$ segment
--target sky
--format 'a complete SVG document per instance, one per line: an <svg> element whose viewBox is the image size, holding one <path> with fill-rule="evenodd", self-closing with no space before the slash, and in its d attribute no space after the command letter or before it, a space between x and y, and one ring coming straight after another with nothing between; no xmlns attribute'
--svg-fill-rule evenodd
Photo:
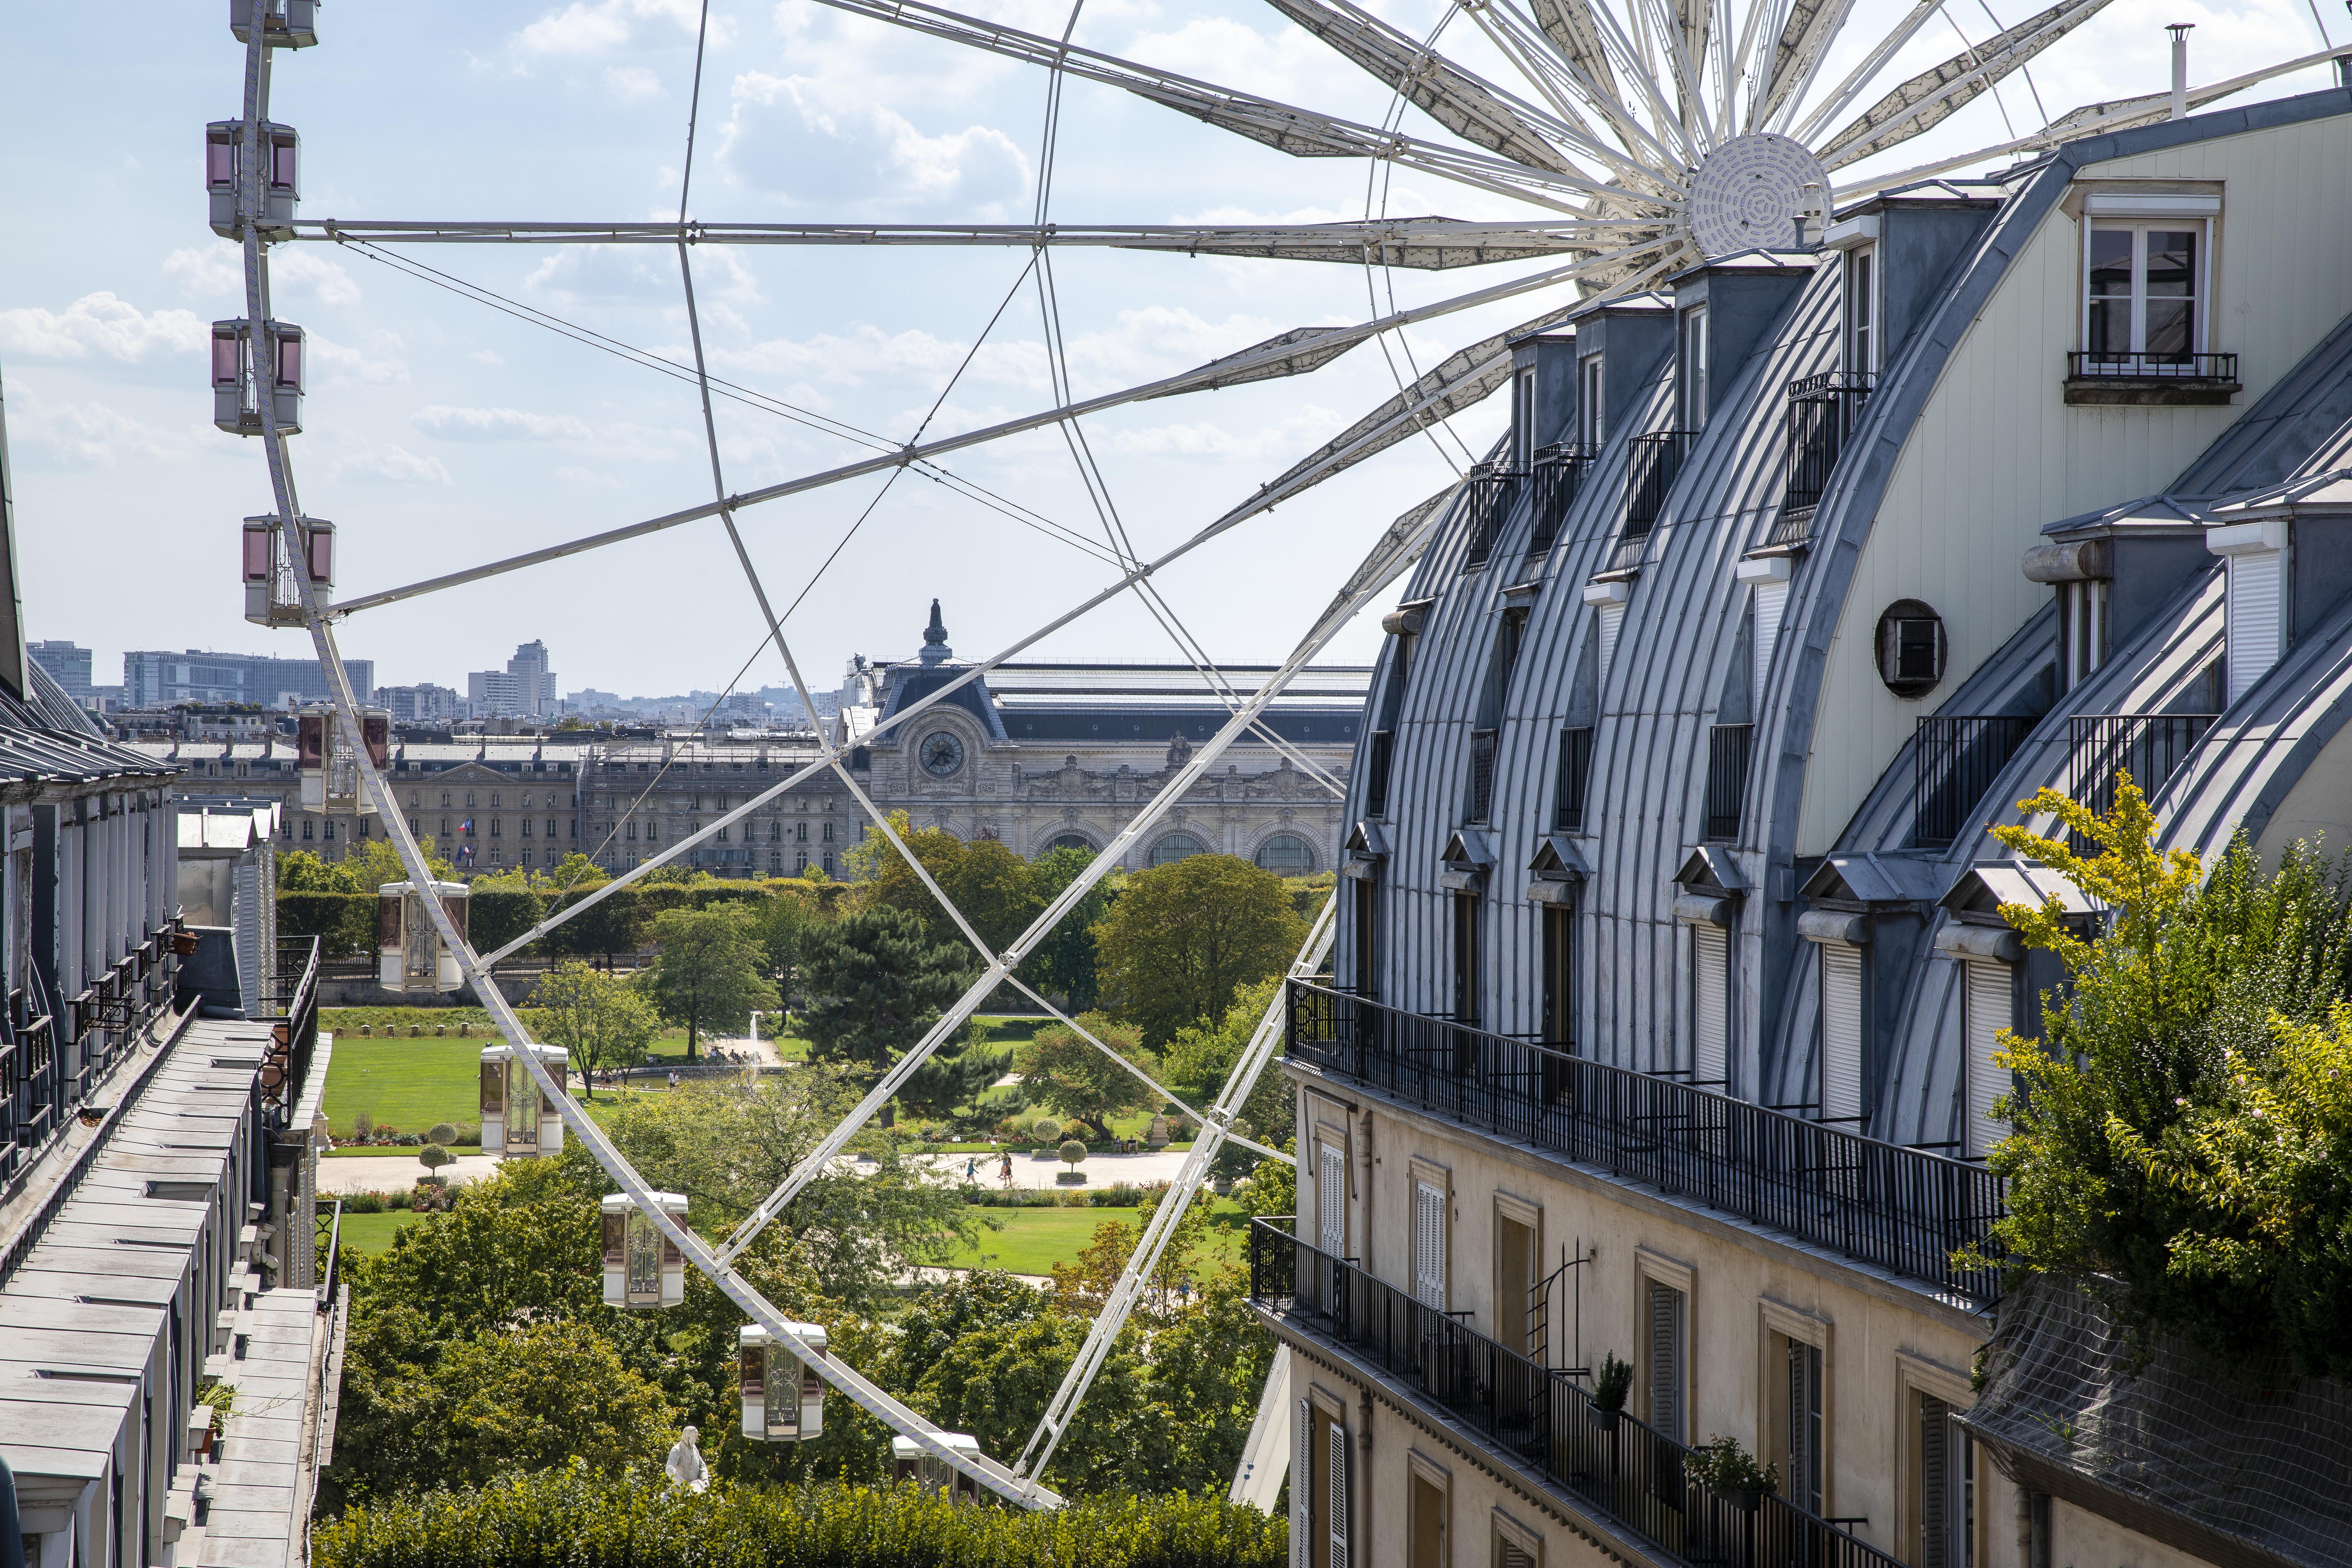
<svg viewBox="0 0 2352 1568"><path fill-rule="evenodd" d="M208 321L243 314L238 252L205 226L202 127L237 113L243 58L217 0L112 7L10 6L0 18L0 168L16 221L0 225L0 344L27 635L90 646L103 684L131 647L307 652L305 634L247 626L236 570L239 519L273 510L260 444L213 429L204 351ZM304 429L291 443L305 511L340 526L339 594L383 588L709 501L713 483L696 388L342 247L298 243L273 254L277 316L303 325L313 349ZM680 198L700 0L407 0L396 5L322 5L319 47L277 56L271 117L301 133L305 218L674 220ZM801 0L710 3L688 211L707 222L1025 223L1044 171L1045 71ZM1038 289L1024 250L706 246L691 258L711 374L898 446L1055 406ZM960 657L989 655L1101 589L1108 563L929 479L854 479L741 512L745 544L813 689L835 686L849 656L910 656L935 596ZM563 687L644 694L785 683L735 552L715 520L350 617L341 643L388 684L452 684L543 638ZM1459 311L1358 348L1312 375L1135 405L1084 422L1117 524L1147 557L1189 536L1457 347L1538 313L1565 293ZM1299 222L1430 214L1480 220L1528 216L1507 199L1401 169L1376 184L1360 161L1290 158L1110 88L1072 80L1064 93L1048 216L1062 223ZM1058 248L1051 264L1073 388L1083 397L1171 374L1297 326L1346 323L1508 279L1512 267L1379 275L1358 267ZM1222 663L1280 660L1386 524L1486 450L1507 416L1499 396L1224 535L1156 577L1178 622ZM2151 5L2119 0L1978 103L1861 173L1996 144L2082 104L2168 87L2167 22L2193 22L2190 79L2202 84L2274 63L2352 38L2346 16L2280 0ZM1390 114L1391 92L1271 8L1244 0L1082 0L1075 40L1092 48L1373 124ZM692 362L674 247L409 246L399 256L635 349ZM1057 430L974 447L946 461L971 484L1099 542L1106 525ZM737 492L834 467L866 448L775 411L721 401L715 415L724 483ZM1162 661L1179 658L1171 632L1129 595L1055 633L1025 657ZM1958 0L1896 59L1893 80L2029 14L2025 0ZM1057 36L1072 14L1059 0L961 0L987 19ZM1840 73L1907 6L1860 0L1830 68ZM1438 46L1465 65L1518 87L1507 63L1456 14ZM1446 16L1439 0L1383 0L1366 7L1418 37ZM1369 659L1379 638L1376 605L1325 656ZM2330 85L2317 68L2261 84L2232 104ZM1449 140L1411 109L1405 130Z"/></svg>

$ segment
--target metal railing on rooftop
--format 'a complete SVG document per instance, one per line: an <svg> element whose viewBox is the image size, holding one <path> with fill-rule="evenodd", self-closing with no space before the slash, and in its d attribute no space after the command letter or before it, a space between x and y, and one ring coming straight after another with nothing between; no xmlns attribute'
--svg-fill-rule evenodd
<svg viewBox="0 0 2352 1568"><path fill-rule="evenodd" d="M271 1044L260 1075L265 1119L273 1132L287 1128L295 1100L309 1079L319 1031L318 985L320 970L320 939L315 936L278 937L275 974L260 999L260 1018L272 1022Z"/></svg>
<svg viewBox="0 0 2352 1568"><path fill-rule="evenodd" d="M2213 713L2072 716L2068 721L2069 766L2067 795L2102 816L2112 811L2119 775L2126 772L2143 795L2152 798L2166 784L2218 719ZM2088 847L2078 839L2076 849Z"/></svg>
<svg viewBox="0 0 2352 1568"><path fill-rule="evenodd" d="M1822 498L1876 380L1873 372L1834 371L1790 381L1788 387L1786 438L1787 472L1781 512L1772 541L1777 543L1794 542L1809 534L1811 515Z"/></svg>
<svg viewBox="0 0 2352 1568"><path fill-rule="evenodd" d="M1344 1348L1343 1352L1442 1406L1448 1415L1538 1472L1550 1485L1681 1563L1758 1568L1900 1568L1895 1560L1773 1493L1720 1489L1691 1474L1692 1449L1621 1410L1603 1411L1569 1371L1546 1368L1347 1261L1321 1251L1261 1217L1252 1224L1249 1245L1251 1298L1263 1310Z"/></svg>
<svg viewBox="0 0 2352 1568"><path fill-rule="evenodd" d="M1730 841L1738 837L1749 775L1754 725L1745 724L1720 724L1710 727L1706 800L1706 836L1709 840Z"/></svg>
<svg viewBox="0 0 2352 1568"><path fill-rule="evenodd" d="M2235 382L2239 380L2237 353L2193 353L2161 351L2069 351L2068 374L2069 379L2104 379L2108 378L2190 380Z"/></svg>
<svg viewBox="0 0 2352 1568"><path fill-rule="evenodd" d="M1524 474L1501 468L1497 462L1486 462L1474 466L1465 483L1465 505L1469 524L1465 570L1482 567L1491 556L1497 537L1507 522Z"/></svg>
<svg viewBox="0 0 2352 1568"><path fill-rule="evenodd" d="M1627 478L1624 538L1629 541L1645 537L1663 510L1664 500L1686 452L1693 432L1679 430L1665 430L1633 437L1631 441Z"/></svg>
<svg viewBox="0 0 2352 1568"><path fill-rule="evenodd" d="M1430 1111L1562 1156L1930 1284L1977 1305L1990 1304L2000 1294L1997 1270L1963 1268L1953 1257L1963 1248L1990 1253L1993 1224L2003 1213L2002 1184L1985 1167L1881 1142L1655 1076L1568 1055L1557 1048L1394 1008L1328 986L1295 980L1288 984L1287 1052L1294 1059L1360 1081Z"/></svg>
<svg viewBox="0 0 2352 1568"><path fill-rule="evenodd" d="M1529 547L1530 554L1548 551L1556 541L1591 464L1591 455L1568 444L1555 444L1538 450L1533 473L1533 512Z"/></svg>
<svg viewBox="0 0 2352 1568"><path fill-rule="evenodd" d="M1493 730L1475 731L1471 738L1468 821L1482 824L1488 821L1492 805L1497 732Z"/></svg>
<svg viewBox="0 0 2352 1568"><path fill-rule="evenodd" d="M2039 723L2038 718L2028 715L1921 717L1915 734L1914 846L1924 847L1947 847L1970 830L1971 816L2011 758Z"/></svg>

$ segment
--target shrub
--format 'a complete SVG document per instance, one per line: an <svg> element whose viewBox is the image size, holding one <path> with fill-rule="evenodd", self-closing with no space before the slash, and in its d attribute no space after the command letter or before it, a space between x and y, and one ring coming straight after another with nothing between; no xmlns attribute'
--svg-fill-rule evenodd
<svg viewBox="0 0 2352 1568"><path fill-rule="evenodd" d="M352 1124L354 1140L364 1142L369 1138L374 1130L374 1122L371 1114L362 1110L354 1117Z"/></svg>
<svg viewBox="0 0 2352 1568"><path fill-rule="evenodd" d="M437 1171L440 1167L453 1163L456 1157L436 1142L425 1143L419 1153L419 1162L431 1171Z"/></svg>
<svg viewBox="0 0 2352 1568"><path fill-rule="evenodd" d="M572 1568L909 1568L1022 1563L1045 1568L1275 1568L1287 1561L1287 1520L1214 1498L1108 1496L1080 1500L1055 1511L969 1506L909 1487L882 1489L829 1484L793 1489L718 1484L704 1494L644 1485L642 1478L593 1474L577 1462L569 1470L509 1477L478 1491L439 1490L351 1510L313 1531L312 1558L318 1568L508 1568L559 1563Z"/></svg>
<svg viewBox="0 0 2352 1568"><path fill-rule="evenodd" d="M1720 1490L1777 1492L1780 1483L1776 1467L1762 1466L1730 1435L1720 1435L1694 1450L1685 1464L1690 1476Z"/></svg>
<svg viewBox="0 0 2352 1568"><path fill-rule="evenodd" d="M384 1211L384 1204L382 1195L374 1193L360 1192L346 1194L342 1197L341 1205L345 1214L377 1214Z"/></svg>
<svg viewBox="0 0 2352 1568"><path fill-rule="evenodd" d="M435 1124L424 1136L428 1143L446 1146L458 1141L458 1131L454 1124L443 1122Z"/></svg>
<svg viewBox="0 0 2352 1568"><path fill-rule="evenodd" d="M482 1137L480 1123L467 1123L457 1131L455 1137L446 1142L460 1146L480 1147Z"/></svg>
<svg viewBox="0 0 2352 1568"><path fill-rule="evenodd" d="M1631 1385L1633 1369L1630 1363L1622 1360L1610 1352L1605 1353L1596 1382L1596 1391L1593 1401L1594 1406L1603 1411L1622 1410Z"/></svg>
<svg viewBox="0 0 2352 1568"><path fill-rule="evenodd" d="M1087 1158L1087 1149L1084 1142L1074 1138L1060 1143L1057 1152L1061 1160L1074 1169Z"/></svg>
<svg viewBox="0 0 2352 1568"><path fill-rule="evenodd" d="M1033 1125L1031 1130L1039 1145L1055 1143L1060 1140L1063 1130L1062 1125L1055 1117L1040 1117Z"/></svg>

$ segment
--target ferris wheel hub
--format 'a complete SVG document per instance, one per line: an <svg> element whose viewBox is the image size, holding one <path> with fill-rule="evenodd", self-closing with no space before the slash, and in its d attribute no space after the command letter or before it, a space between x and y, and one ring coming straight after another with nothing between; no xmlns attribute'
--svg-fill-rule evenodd
<svg viewBox="0 0 2352 1568"><path fill-rule="evenodd" d="M1695 240L1710 259L1760 247L1783 248L1799 242L1798 219L1826 209L1831 183L1822 164L1801 142L1775 132L1751 132L1730 139L1706 154L1690 185L1690 222Z"/></svg>

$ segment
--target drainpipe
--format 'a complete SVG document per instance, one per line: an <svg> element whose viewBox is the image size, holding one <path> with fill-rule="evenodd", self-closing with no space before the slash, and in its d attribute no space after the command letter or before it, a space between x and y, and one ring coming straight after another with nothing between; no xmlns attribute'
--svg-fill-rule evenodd
<svg viewBox="0 0 2352 1568"><path fill-rule="evenodd" d="M2196 24L2172 24L2167 26L2171 37L2171 96L2170 119L2180 120L2189 117L2187 35Z"/></svg>

